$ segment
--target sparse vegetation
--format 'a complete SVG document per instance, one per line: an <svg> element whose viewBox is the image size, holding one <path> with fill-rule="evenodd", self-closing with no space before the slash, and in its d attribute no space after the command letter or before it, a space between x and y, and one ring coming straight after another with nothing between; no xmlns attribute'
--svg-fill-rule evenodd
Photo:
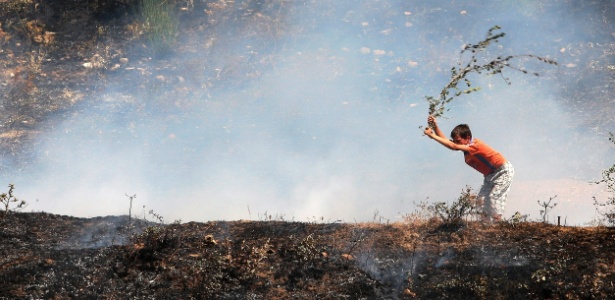
<svg viewBox="0 0 615 300"><path fill-rule="evenodd" d="M597 184L604 185L606 189L611 195L607 200L603 201L598 200L596 197L593 197L595 206L598 212L605 217L608 224L615 227L615 164L602 172L602 179L594 183ZM610 137L609 140L615 145L615 137L613 133L610 133Z"/></svg>
<svg viewBox="0 0 615 300"><path fill-rule="evenodd" d="M437 202L427 208L433 211L438 218L445 224L451 226L461 226L469 217L476 216L480 216L482 213L482 204L478 203L476 195L472 192L472 188L470 186L466 186L457 200L450 205L445 202Z"/></svg>
<svg viewBox="0 0 615 300"><path fill-rule="evenodd" d="M537 202L541 207L540 213L542 220L543 223L546 223L548 220L548 214L552 209L556 207L558 203L553 201L558 196L556 195L552 197L547 201L543 201L537 200Z"/></svg>
<svg viewBox="0 0 615 300"><path fill-rule="evenodd" d="M4 210L3 217L6 217L11 209L19 209L25 207L26 203L24 200L20 200L15 197L14 194L14 184L9 184L9 189L7 193L4 193L0 194L0 201L4 206Z"/></svg>
<svg viewBox="0 0 615 300"><path fill-rule="evenodd" d="M557 298L603 298L615 292L609 282L615 280L615 273L608 268L615 258L615 241L611 232L589 228L559 227L543 223L528 222L519 216L519 223L503 222L489 227L469 220L453 228L441 218L416 219L411 223L382 224L373 222L352 224L330 223L307 223L280 221L251 221L157 224L135 219L137 232L121 231L121 235L133 235L128 239L119 239L111 218L83 219L39 213L17 213L0 227L0 237L12 236L0 243L0 254L14 262L4 264L0 274L0 297L17 299L61 297L65 298L96 297L116 298L128 295L135 299L166 299L189 298L214 299L239 299L247 295L256 299L428 299L437 298L460 299L479 299L542 298L545 294ZM94 237L97 241L94 248L89 243ZM17 255L27 250L30 256ZM117 224L127 224L125 218ZM40 276L26 276L20 274L36 274ZM462 194L471 194L467 188Z"/></svg>
<svg viewBox="0 0 615 300"><path fill-rule="evenodd" d="M133 196L126 194L126 198L127 196L129 199L129 212L128 216L129 220L128 219L129 225L130 227L132 223L132 209L133 201L136 197L136 194L132 195Z"/></svg>
<svg viewBox="0 0 615 300"><path fill-rule="evenodd" d="M506 220L513 226L516 226L523 222L527 222L529 215L524 215L517 211L512 215L510 219Z"/></svg>

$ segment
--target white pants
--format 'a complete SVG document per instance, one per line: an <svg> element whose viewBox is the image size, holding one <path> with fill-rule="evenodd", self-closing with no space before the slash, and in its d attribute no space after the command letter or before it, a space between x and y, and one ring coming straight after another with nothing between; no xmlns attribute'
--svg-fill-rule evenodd
<svg viewBox="0 0 615 300"><path fill-rule="evenodd" d="M514 166L509 162L507 162L488 175L484 177L484 182L478 194L478 198L483 200L484 205L483 212L487 217L500 216L503 214L506 205L506 201L512 182L514 175Z"/></svg>

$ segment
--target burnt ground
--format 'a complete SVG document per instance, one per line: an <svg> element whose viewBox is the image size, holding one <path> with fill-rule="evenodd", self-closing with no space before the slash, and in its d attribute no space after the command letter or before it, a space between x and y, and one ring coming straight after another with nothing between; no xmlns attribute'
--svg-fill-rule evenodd
<svg viewBox="0 0 615 300"><path fill-rule="evenodd" d="M389 299L611 299L615 293L615 230L603 227L589 228L567 227L528 222L488 225L472 222L451 226L435 220L391 224L361 223L354 224L271 221L230 221L162 225L136 219L130 227L127 215L84 219L44 213L12 213L1 220L0 235L0 299Z"/></svg>
<svg viewBox="0 0 615 300"><path fill-rule="evenodd" d="M350 224L301 223L278 221L235 221L161 225L137 219L129 225L126 215L86 219L42 213L11 213L0 220L0 299L412 299L609 299L615 294L615 231L604 227L565 227L529 222L507 222L489 226L473 222L454 227L433 219L391 224L368 223ZM298 9L290 10L284 1L171 1L182 33L173 36L172 48L154 47L148 41L147 30L133 9L136 1L0 0L0 80L2 84L0 126L0 147L4 168L29 160L28 150L36 147L37 136L56 119L71 113L85 100L115 105L99 97L109 85L133 93L135 98L149 99L139 110L165 110L171 119L176 111L191 108L188 99L208 99L210 94L258 78L261 68L275 69L277 51L285 48L285 41L319 31L318 25L301 28L288 26L289 20L319 10L325 18L331 9L326 2L307 1ZM613 126L612 84L614 45L611 37L588 31L587 37L611 42L601 43L576 42L566 54L581 56L586 51L600 54L602 61L579 61L576 69L561 68L556 75L565 79L561 97L574 110L582 106L588 126ZM596 6L596 22L613 27L614 6L608 1L566 1L581 11L583 5ZM375 1L371 9L387 16L387 1ZM197 60L178 61L173 56L200 53ZM247 39L251 45L250 57L240 46ZM420 11L425 4L418 3L409 10ZM589 76L565 77L569 71ZM347 23L360 27L360 18ZM400 86L400 95L409 86Z"/></svg>

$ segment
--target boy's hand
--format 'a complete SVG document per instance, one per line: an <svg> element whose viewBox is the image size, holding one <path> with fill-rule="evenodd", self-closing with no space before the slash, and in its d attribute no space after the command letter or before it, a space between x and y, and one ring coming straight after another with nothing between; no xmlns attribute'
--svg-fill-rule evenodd
<svg viewBox="0 0 615 300"><path fill-rule="evenodd" d="M430 137L432 137L434 134L433 130L429 127L427 127L426 129L425 127L424 134Z"/></svg>
<svg viewBox="0 0 615 300"><path fill-rule="evenodd" d="M430 127L436 128L437 126L436 119L431 114L427 119L427 123L428 123Z"/></svg>

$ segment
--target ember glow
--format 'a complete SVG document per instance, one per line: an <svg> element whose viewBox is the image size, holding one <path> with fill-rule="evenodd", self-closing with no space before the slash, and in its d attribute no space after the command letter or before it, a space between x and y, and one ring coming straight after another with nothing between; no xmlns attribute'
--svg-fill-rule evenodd
<svg viewBox="0 0 615 300"><path fill-rule="evenodd" d="M259 219L269 215L287 220L398 221L421 201L454 201L467 184L479 190L482 176L464 165L461 153L449 152L424 137L418 128L427 118L426 95L436 95L444 85L464 43L481 41L489 28L498 24L506 34L492 55L533 54L557 59L560 67L532 63L525 67L541 76L508 73L510 87L499 77L474 77L474 83L483 89L454 101L439 124L448 131L459 123L468 123L475 134L503 153L515 166L516 174L505 215L510 216L518 211L538 220L540 207L536 202L556 195L560 203L550 216L562 216L571 225L582 225L594 218L592 196L607 199L598 186L588 184L613 163L614 150L607 137L615 121L602 111L614 108L612 78L593 78L588 66L613 66L613 60L589 46L613 42L614 24L603 21L602 10L561 1L499 1L494 5L464 0L452 5L439 1L295 1L254 8L283 28L264 30L256 13L248 25L223 24L202 34L202 40L184 40L180 27L178 48L167 57L147 59L128 53L121 68L125 83L106 86L95 99L86 99L72 111L49 122L33 149L35 158L19 167L4 166L3 181L14 182L17 195L30 203L29 209L84 217L127 214L129 202L125 194L136 195L132 215L142 216L151 209L169 221ZM592 90L571 102L570 91ZM256 29L242 40L231 33L245 33L247 27ZM163 64L172 64L174 68L158 68ZM153 78L146 84L137 84L146 78Z"/></svg>

